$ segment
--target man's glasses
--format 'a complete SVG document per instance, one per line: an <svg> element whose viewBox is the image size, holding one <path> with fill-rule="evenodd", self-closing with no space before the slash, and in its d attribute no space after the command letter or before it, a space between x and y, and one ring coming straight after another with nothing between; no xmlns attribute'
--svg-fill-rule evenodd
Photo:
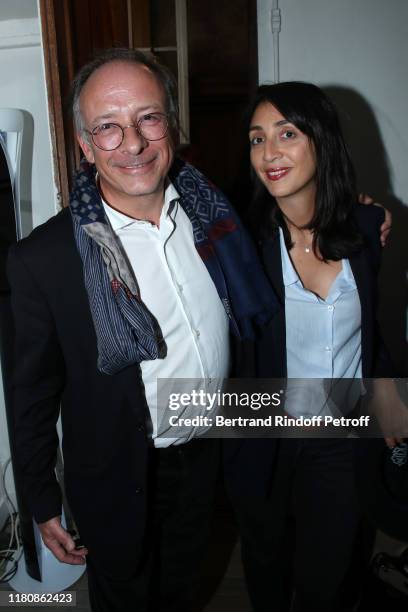
<svg viewBox="0 0 408 612"><path fill-rule="evenodd" d="M144 115L138 120L136 124L131 124L123 127L118 124L109 122L101 124L90 131L84 130L91 135L92 140L97 148L107 151L111 151L117 149L122 143L124 139L124 130L131 127L137 130L141 137L149 141L156 141L165 137L168 130L168 119L166 114L157 112Z"/></svg>

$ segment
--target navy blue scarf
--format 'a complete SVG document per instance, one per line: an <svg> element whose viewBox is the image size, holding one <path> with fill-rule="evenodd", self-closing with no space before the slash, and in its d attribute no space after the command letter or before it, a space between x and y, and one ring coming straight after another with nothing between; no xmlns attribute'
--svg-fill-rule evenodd
<svg viewBox="0 0 408 612"><path fill-rule="evenodd" d="M84 277L98 343L98 368L102 373L113 374L132 364L163 357L167 349L159 325L140 298L137 282L107 219L95 181L95 167L84 163L77 175L70 202L76 243L83 263ZM240 338L255 338L256 327L265 324L278 308L278 302L260 264L254 247L235 212L223 194L216 188L194 167L177 159L172 166L169 176L180 197L180 203L192 224L195 245L215 285L230 321L232 331Z"/></svg>

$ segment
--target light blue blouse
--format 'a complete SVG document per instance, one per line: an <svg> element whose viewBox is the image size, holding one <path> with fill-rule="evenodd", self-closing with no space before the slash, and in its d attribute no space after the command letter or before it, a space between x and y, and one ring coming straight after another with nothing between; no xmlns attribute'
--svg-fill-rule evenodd
<svg viewBox="0 0 408 612"><path fill-rule="evenodd" d="M298 384L294 381L290 382L285 410L294 416L320 414L344 414L352 408L361 393L361 383L347 385L346 380L338 385L344 390L333 394L333 382L327 379L352 379L361 378L362 373L361 360L361 308L356 284L348 259L342 259L342 269L333 282L327 297L323 299L304 287L293 265L286 248L282 230L280 229L280 239L283 279L285 290L285 299L287 375L289 379L302 379ZM304 379L321 379L309 381ZM328 403L329 396L333 399Z"/></svg>

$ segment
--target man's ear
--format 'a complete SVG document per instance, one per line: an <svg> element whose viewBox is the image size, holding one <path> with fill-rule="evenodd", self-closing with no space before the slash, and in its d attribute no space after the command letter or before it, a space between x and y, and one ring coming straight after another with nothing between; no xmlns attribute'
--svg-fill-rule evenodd
<svg viewBox="0 0 408 612"><path fill-rule="evenodd" d="M94 163L94 154L92 149L88 142L79 134L77 132L76 137L78 142L86 158L89 163Z"/></svg>

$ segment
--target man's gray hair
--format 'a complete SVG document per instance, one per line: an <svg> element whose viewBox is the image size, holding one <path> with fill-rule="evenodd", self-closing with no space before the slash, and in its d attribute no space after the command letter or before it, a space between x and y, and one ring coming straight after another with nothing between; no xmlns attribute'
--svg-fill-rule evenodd
<svg viewBox="0 0 408 612"><path fill-rule="evenodd" d="M170 129L174 136L179 126L178 115L178 107L177 86L175 78L169 69L158 61L153 55L145 53L137 49L121 48L111 48L104 51L82 67L74 78L71 88L71 99L72 109L76 131L81 135L85 136L84 130L85 128L80 108L80 98L81 92L86 82L95 71L104 65L113 62L126 62L146 66L152 73L163 88L165 95L166 112L168 116Z"/></svg>

